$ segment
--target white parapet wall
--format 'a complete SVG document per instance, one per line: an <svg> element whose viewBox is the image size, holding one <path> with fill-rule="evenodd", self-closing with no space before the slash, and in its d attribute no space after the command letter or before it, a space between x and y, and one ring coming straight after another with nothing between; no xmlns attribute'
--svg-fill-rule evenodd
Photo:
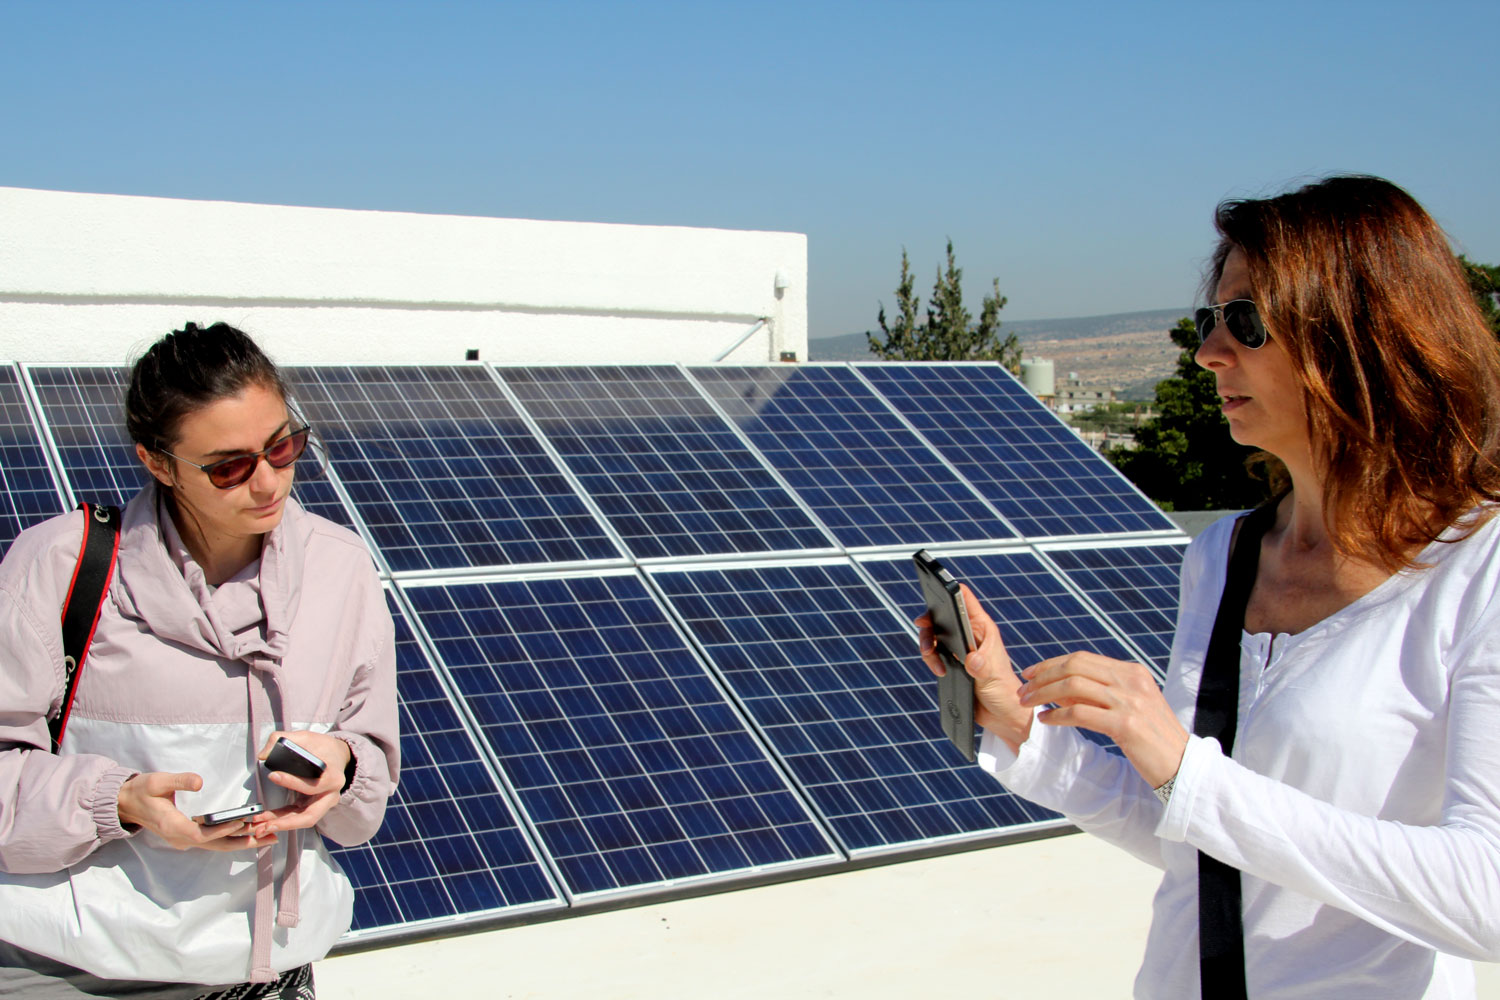
<svg viewBox="0 0 1500 1000"><path fill-rule="evenodd" d="M713 361L760 324L725 360L751 364L807 356L806 236L792 233L524 220L278 206L0 188L0 360L124 363L151 341L190 320L204 324L220 320L241 326L281 362L460 362L473 349L483 361L534 363Z"/></svg>

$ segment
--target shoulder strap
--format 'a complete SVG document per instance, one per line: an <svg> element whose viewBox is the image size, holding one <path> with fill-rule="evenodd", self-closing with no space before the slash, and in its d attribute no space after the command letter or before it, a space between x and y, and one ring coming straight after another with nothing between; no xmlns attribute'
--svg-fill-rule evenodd
<svg viewBox="0 0 1500 1000"><path fill-rule="evenodd" d="M1193 732L1198 736L1217 738L1226 756L1231 753L1237 730L1240 652L1245 613L1257 573L1262 539L1275 520L1279 496L1253 510L1239 522L1228 560L1225 585L1208 646L1196 703ZM1199 852L1199 934L1201 996L1239 1000L1246 998L1243 920L1240 871L1216 859Z"/></svg>
<svg viewBox="0 0 1500 1000"><path fill-rule="evenodd" d="M1212 737L1218 740L1226 756L1231 753L1236 733L1240 651L1245 612L1257 573L1261 540L1275 520L1278 497L1242 517L1228 560L1226 580L1206 655L1202 678L1197 695L1194 722L1194 734L1201 737Z"/></svg>
<svg viewBox="0 0 1500 1000"><path fill-rule="evenodd" d="M121 517L119 507L91 504L85 501L78 505L84 513L84 535L77 563L62 610L62 633L64 654L65 680L60 713L49 721L53 753L59 748L73 702L79 673L86 659L117 558Z"/></svg>

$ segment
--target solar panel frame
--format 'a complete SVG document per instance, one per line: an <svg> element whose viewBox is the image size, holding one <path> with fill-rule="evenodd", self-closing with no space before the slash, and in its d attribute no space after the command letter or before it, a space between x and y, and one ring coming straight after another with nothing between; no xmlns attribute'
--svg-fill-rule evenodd
<svg viewBox="0 0 1500 1000"><path fill-rule="evenodd" d="M558 876L560 886L571 905L655 895L697 885L754 881L774 874L835 865L845 860L814 810L808 806L639 571L626 567L576 571L526 571L439 580L398 578L396 584L413 608L416 621L515 797L520 812ZM628 663L603 662L599 652L611 648L596 636L570 647L553 635L553 642L539 642L548 613L534 608L508 634L473 633L468 624L497 604L485 609L473 588L535 585L555 595L557 587L576 583L607 587L610 579L636 590L631 602L647 601L659 619L648 623L655 642L669 641L672 663L656 678L640 654L654 656L662 647L637 637ZM512 691L493 673L505 660L458 663L445 654L445 639L473 644L503 658L525 649L518 637L526 628L543 653L527 659L522 685ZM652 863L703 864L701 872L613 885L583 884L587 879L618 879L619 866L587 859L613 851L628 862L643 848L653 853ZM815 837L820 849L800 857L714 869L713 860L769 847L764 829L792 831L799 838ZM420 594L447 588L469 588L452 610L464 612L466 634L435 636ZM607 794L634 803L616 813L591 811L568 795L570 785L581 795ZM609 761L600 751L609 746L635 747L624 731L645 737L628 760ZM543 718L564 702L599 710L580 714L587 726L575 725L573 716ZM616 846L589 852L582 844L618 837ZM702 736L731 736L727 749L703 744ZM494 689L479 691L486 679L466 672L488 668ZM672 845L685 839L697 854L696 861ZM575 683L548 686L548 671ZM692 787L670 777L678 772L691 778ZM793 816L792 824L776 824L774 815ZM747 794L737 797L728 786L735 781ZM753 808L734 804L748 798Z"/></svg>
<svg viewBox="0 0 1500 1000"><path fill-rule="evenodd" d="M915 632L848 557L645 567L645 571L778 758L853 860L1023 839L1068 826L1059 816L1020 798L963 758L947 739L939 723L936 684L916 653ZM824 614L815 597L823 570L846 604L808 625L787 621L795 613ZM729 575L745 580L749 574L767 574L784 584L805 576L813 585L735 587ZM792 644L817 638L815 657ZM860 633L850 628L856 621L871 626ZM698 580L707 580L715 589L705 593ZM691 593L676 581L694 581ZM721 589L710 575L726 577Z"/></svg>
<svg viewBox="0 0 1500 1000"><path fill-rule="evenodd" d="M1181 533L1153 502L997 363L989 362L851 362L849 366L994 505L1021 537L1031 540L1085 538L1112 535L1173 536ZM907 372L940 371L982 388L960 397L917 399L901 383ZM1004 429L996 424L1003 412L996 399L1021 406L1024 425L1006 413ZM1107 496L1117 510L1080 485L1086 481L1110 486ZM995 439L994 435L1003 429L1026 438L1019 444ZM1062 458L1041 454L1039 448L1066 447ZM1032 503L1049 505L1043 513L1028 508Z"/></svg>
<svg viewBox="0 0 1500 1000"><path fill-rule="evenodd" d="M350 505L367 525L369 539L394 578L436 578L534 566L569 567L624 565L627 561L623 544L487 363L468 362L445 364L386 364L302 365L287 369L300 405L336 432L329 433L333 467L344 470L341 479ZM403 436L355 435L348 410L369 410L358 422L388 429L396 422L384 407L406 407L402 422L410 422L416 433ZM447 479L420 474L417 463L448 471L453 481L475 484L443 497L433 492ZM459 433L460 418L453 410L473 407L490 432L481 436ZM478 546L482 555L434 564L433 552L456 553ZM419 384L418 379L393 377L419 373L434 399L419 398L401 387ZM404 503L429 507L434 514L415 523L405 516ZM360 371L387 373L381 382L329 377ZM336 398L330 386L356 385L364 398ZM440 396L451 383L471 390L464 399ZM530 556L528 550L567 546L576 551ZM434 425L446 420L456 424L453 434L434 434ZM520 435L505 425L517 419L526 432ZM517 472L498 472L499 464L516 467ZM570 528L584 524L593 530L582 534ZM466 377L443 379L442 374L460 372ZM528 484L526 491L511 488L520 481ZM469 465L464 477L452 470ZM462 517L438 516L459 510ZM418 539L419 526L427 537Z"/></svg>
<svg viewBox="0 0 1500 1000"><path fill-rule="evenodd" d="M842 551L835 539L757 450L753 449L678 364L579 364L567 365L491 364L493 370L616 531L635 564L760 558L802 551L831 554ZM585 431L558 434L559 421L593 422ZM663 387L663 395L653 396L625 387L645 383ZM538 373L574 373L578 378L537 378ZM603 378L601 373L628 373L641 378ZM738 504L733 498L756 496L755 504ZM675 394L665 387L675 380L683 391ZM654 400L670 404L661 412ZM617 422L613 433L604 425ZM667 441L675 447L657 448Z"/></svg>
<svg viewBox="0 0 1500 1000"><path fill-rule="evenodd" d="M7 362L3 364L4 375L0 377L0 430L8 435L0 443L0 554L4 554L20 531L67 511L67 499L44 426L37 419L37 405L17 364Z"/></svg>
<svg viewBox="0 0 1500 1000"><path fill-rule="evenodd" d="M394 939L441 930L503 922L563 908L567 905L552 868L536 847L535 835L517 811L513 795L475 731L468 711L456 697L420 631L411 628L412 612L401 595L388 580L384 587L396 626L398 711L401 719L402 767L399 785L387 805L385 822L370 841L351 847L327 845L356 888L354 923L339 941L342 945ZM380 912L400 914L400 919L380 922ZM424 886L432 897L412 898Z"/></svg>
<svg viewBox="0 0 1500 1000"><path fill-rule="evenodd" d="M765 458L796 496L818 517L846 552L875 551L930 544L1010 541L1019 537L992 504L864 380L843 363L811 363L792 366L702 365L684 366L684 370L747 442ZM762 394L758 407L747 403L750 394Z"/></svg>

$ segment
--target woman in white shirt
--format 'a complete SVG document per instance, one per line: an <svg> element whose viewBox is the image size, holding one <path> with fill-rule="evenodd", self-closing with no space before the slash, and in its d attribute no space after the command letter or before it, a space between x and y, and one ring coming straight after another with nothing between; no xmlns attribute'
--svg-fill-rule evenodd
<svg viewBox="0 0 1500 1000"><path fill-rule="evenodd" d="M1491 516L1500 497L1500 353L1442 231L1407 193L1376 177L1335 177L1277 197L1224 203L1215 216L1220 239L1207 286L1213 305L1199 312L1198 364L1213 372L1233 438L1278 459L1288 486L1262 539L1240 645L1237 734L1229 757L1215 739L1193 736L1195 701L1239 519L1226 517L1193 542L1185 556L1178 623L1166 685L1159 692L1146 668L1081 651L1028 666L1016 677L996 626L969 594L979 647L964 665L976 682L976 714L986 731L979 762L1012 789L1164 869L1136 996L1200 996L1198 852L1240 871L1246 985L1249 997L1472 997L1472 960L1500 961L1500 528ZM924 659L941 674L926 617L918 620ZM1079 726L1109 735L1124 758L1080 738Z"/></svg>

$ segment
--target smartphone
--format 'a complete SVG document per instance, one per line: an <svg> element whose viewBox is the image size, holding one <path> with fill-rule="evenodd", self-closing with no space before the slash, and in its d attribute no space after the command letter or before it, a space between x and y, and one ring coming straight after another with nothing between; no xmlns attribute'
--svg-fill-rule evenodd
<svg viewBox="0 0 1500 1000"><path fill-rule="evenodd" d="M203 826L214 826L247 818L265 812L265 806L259 803L250 803L242 806L209 812L193 817L194 821Z"/></svg>
<svg viewBox="0 0 1500 1000"><path fill-rule="evenodd" d="M938 701L943 731L967 760L976 761L973 681L964 668L964 659L976 646L959 584L939 562L924 549L916 552L914 558L917 574L934 630L937 650L948 670L938 681Z"/></svg>
<svg viewBox="0 0 1500 1000"><path fill-rule="evenodd" d="M298 744L284 737L279 737L263 764L269 771L281 771L310 780L316 780L321 777L326 768L325 762Z"/></svg>

